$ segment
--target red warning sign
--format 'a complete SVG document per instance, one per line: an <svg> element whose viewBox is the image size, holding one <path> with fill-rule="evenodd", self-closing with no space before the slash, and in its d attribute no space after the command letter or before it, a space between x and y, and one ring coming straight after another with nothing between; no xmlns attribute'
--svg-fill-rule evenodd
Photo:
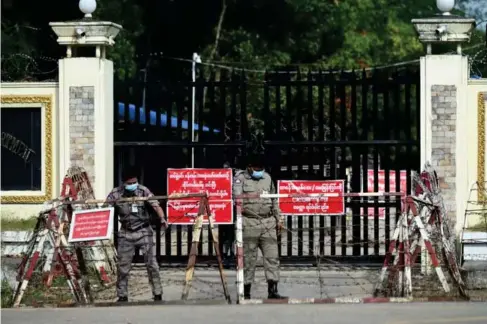
<svg viewBox="0 0 487 324"><path fill-rule="evenodd" d="M286 195L285 194L295 195L298 197L279 197L279 207L282 215L341 215L345 214L344 184L344 180L325 180L321 181L295 180L282 180L278 182L278 194ZM309 194L313 194L319 197L305 196ZM301 197L298 195L304 195Z"/></svg>
<svg viewBox="0 0 487 324"><path fill-rule="evenodd" d="M232 184L232 169L168 169L167 191L168 195L174 194L207 193L209 198L209 203L210 209L214 216L215 224L229 224L233 223ZM199 198L189 198L180 200L168 200L166 213L169 224L173 224L188 225L193 223L198 213L199 205ZM209 219L205 218L205 224Z"/></svg>

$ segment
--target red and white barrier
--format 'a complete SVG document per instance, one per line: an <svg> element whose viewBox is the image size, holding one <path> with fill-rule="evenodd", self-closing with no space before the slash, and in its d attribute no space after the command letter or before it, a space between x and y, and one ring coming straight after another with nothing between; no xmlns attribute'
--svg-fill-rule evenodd
<svg viewBox="0 0 487 324"><path fill-rule="evenodd" d="M256 199L260 198L265 199L294 198L316 198L339 197L393 197L398 197L405 196L405 194L400 192L363 192L359 193L341 193L305 194L246 194L238 196L238 198L245 199Z"/></svg>
<svg viewBox="0 0 487 324"><path fill-rule="evenodd" d="M242 304L282 303L287 304L326 303L341 303L349 301L351 303L384 302L399 302L410 301L406 298L388 299L381 298L362 299L358 298L333 299L293 299L291 298L278 301L263 299L244 300L244 261L243 238L243 227L242 204L242 199L269 199L292 198L313 198L346 197L402 197L406 194L398 192L361 192L359 193L338 193L284 194L244 194L233 197L236 204L235 234L236 240L236 251L237 267L236 271L237 285L237 303ZM407 280L408 284L412 281Z"/></svg>

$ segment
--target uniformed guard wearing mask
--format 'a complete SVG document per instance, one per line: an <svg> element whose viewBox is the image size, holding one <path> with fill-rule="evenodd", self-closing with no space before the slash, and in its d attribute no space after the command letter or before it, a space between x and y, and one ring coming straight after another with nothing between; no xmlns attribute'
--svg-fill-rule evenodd
<svg viewBox="0 0 487 324"><path fill-rule="evenodd" d="M167 227L163 211L160 206L158 201L143 201L132 203L126 203L122 202L114 204L116 214L118 215L121 227L118 233L118 244L117 248L118 260L118 274L116 288L119 303L128 301L128 280L135 249L136 248L142 248L145 253L144 258L148 273L149 284L151 285L154 300L158 301L162 300L162 289L158 263L155 254L154 235L154 231L151 226L150 213L148 209L152 207L159 217L163 228ZM122 186L114 188L107 197L107 200L113 200L130 197L150 197L154 196L148 188L138 183L137 172L135 168L131 167L124 170L122 179L124 182Z"/></svg>
<svg viewBox="0 0 487 324"><path fill-rule="evenodd" d="M277 299L288 298L279 295L278 291L279 271L279 262L277 232L281 225L279 211L276 199L262 198L242 199L243 233L244 263L244 299L251 299L251 286L254 280L256 262L258 254L258 247L262 251L264 263L265 274L268 285L268 298L273 299ZM255 155L250 157L246 171L245 169L237 172L234 178L233 190L235 195L247 194L252 195L276 193L275 187L270 175L264 171L263 157L260 155Z"/></svg>

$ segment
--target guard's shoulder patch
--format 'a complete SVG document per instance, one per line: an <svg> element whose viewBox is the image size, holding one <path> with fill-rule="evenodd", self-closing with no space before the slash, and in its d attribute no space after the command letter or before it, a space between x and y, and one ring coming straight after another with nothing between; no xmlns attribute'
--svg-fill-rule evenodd
<svg viewBox="0 0 487 324"><path fill-rule="evenodd" d="M242 183L245 179L245 171L243 170L238 170L235 174L234 179L234 183L238 184Z"/></svg>
<svg viewBox="0 0 487 324"><path fill-rule="evenodd" d="M237 172L236 170L235 177L236 178L241 178L243 176L245 171L243 170L238 170Z"/></svg>

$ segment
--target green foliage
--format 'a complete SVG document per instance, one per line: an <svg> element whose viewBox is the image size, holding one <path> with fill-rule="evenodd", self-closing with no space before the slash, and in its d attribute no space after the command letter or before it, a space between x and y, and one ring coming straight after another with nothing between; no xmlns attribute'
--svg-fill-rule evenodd
<svg viewBox="0 0 487 324"><path fill-rule="evenodd" d="M28 58L36 56L37 50L32 44L31 40L35 34L32 29L25 28L23 22L17 22L7 19L2 19L1 26L2 26L1 33L2 65L2 79L7 80L23 80L28 76L29 66L33 62Z"/></svg>
<svg viewBox="0 0 487 324"><path fill-rule="evenodd" d="M128 0L102 0L97 2L97 9L94 15L95 19L117 22L124 28L115 40L115 44L108 52L108 58L113 60L115 68L115 76L120 79L130 78L134 76L137 70L137 65L135 60L136 48L136 43L138 39L144 32L144 26L142 22L142 9L138 1Z"/></svg>
<svg viewBox="0 0 487 324"><path fill-rule="evenodd" d="M13 231L18 230L33 231L37 222L37 217L35 216L25 219L19 219L11 217L5 217L5 215L2 215L1 220L1 231Z"/></svg>
<svg viewBox="0 0 487 324"><path fill-rule="evenodd" d="M8 308L12 307L13 303L13 300L14 292L9 283L8 280L4 279L1 283L1 308Z"/></svg>
<svg viewBox="0 0 487 324"><path fill-rule="evenodd" d="M392 2L388 0L338 0L332 1L310 0L288 0L284 2L266 2L248 1L244 7L239 3L230 6L227 12L229 23L224 26L218 56L222 61L249 62L254 67L269 67L273 65L285 65L290 63L313 64L315 68L344 68L349 69L383 64L417 57L422 51L422 46L419 42L410 20L415 17L434 13L433 7L419 0L410 3L406 6L403 2ZM210 52L207 46L204 53ZM266 24L255 21L264 20Z"/></svg>
<svg viewBox="0 0 487 324"><path fill-rule="evenodd" d="M203 58L251 69L269 69L298 63L304 69L332 68L355 69L386 64L404 60L415 59L423 53L423 46L419 42L411 22L412 18L432 16L437 11L434 1L414 0L407 1L393 0L304 0L264 1L250 0L170 1L98 0L94 18L120 23L124 29L115 40L116 44L109 52L109 57L114 61L116 78L123 79L133 77L148 63L135 55L162 51L166 57L190 57L192 52L199 52ZM53 56L59 48L48 26L49 21L62 21L82 18L76 3L56 1L56 5L46 9L40 4L27 0L20 0L2 11L2 50L4 57L2 69L8 72L12 79L24 79L30 72L24 68L33 63L16 54L21 53L31 56ZM158 73L169 75L174 71L187 66L186 61L157 66ZM485 16L483 8L477 7L478 20ZM466 10L468 1L462 0L459 4L460 10ZM481 37L473 37L474 42L479 43L485 40ZM30 3L31 11L25 11L25 2Z"/></svg>

